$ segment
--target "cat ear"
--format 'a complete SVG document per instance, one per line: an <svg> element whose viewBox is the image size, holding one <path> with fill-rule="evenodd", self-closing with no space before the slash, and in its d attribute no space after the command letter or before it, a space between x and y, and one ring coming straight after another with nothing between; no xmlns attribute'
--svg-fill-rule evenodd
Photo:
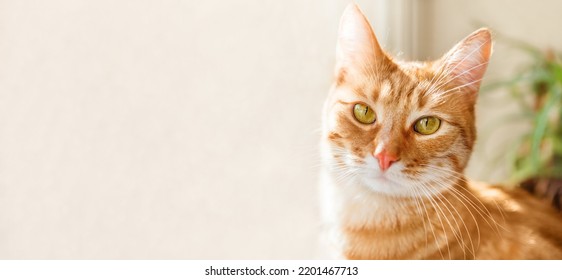
<svg viewBox="0 0 562 280"><path fill-rule="evenodd" d="M351 3L346 8L341 18L339 28L336 55L336 74L338 77L348 72L363 72L368 73L373 71L370 67L375 66L375 62L379 59L385 56L380 46L368 21L355 3Z"/></svg>
<svg viewBox="0 0 562 280"><path fill-rule="evenodd" d="M476 95L480 86L484 74L487 68L492 50L492 44L490 31L484 28L476 31L464 39L455 46L441 59L440 68L438 71L439 75L444 75L444 79L454 84L456 89L464 91L468 91Z"/></svg>

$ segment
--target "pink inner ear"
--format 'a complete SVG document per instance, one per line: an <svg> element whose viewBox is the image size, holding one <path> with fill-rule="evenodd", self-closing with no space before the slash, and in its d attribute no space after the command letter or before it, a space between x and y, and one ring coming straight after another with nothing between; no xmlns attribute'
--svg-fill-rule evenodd
<svg viewBox="0 0 562 280"><path fill-rule="evenodd" d="M467 90L473 92L477 92L481 83L481 81L487 68L491 53L492 45L490 32L486 29L480 29L470 35L455 46L444 56L440 75L445 75L447 80L455 84L459 90Z"/></svg>

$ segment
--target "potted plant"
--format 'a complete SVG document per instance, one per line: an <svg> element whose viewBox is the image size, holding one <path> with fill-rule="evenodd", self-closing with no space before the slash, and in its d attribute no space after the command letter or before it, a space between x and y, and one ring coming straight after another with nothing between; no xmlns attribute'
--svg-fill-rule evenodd
<svg viewBox="0 0 562 280"><path fill-rule="evenodd" d="M516 144L512 150L508 152L512 167L511 180L540 197L550 200L560 209L562 202L562 65L561 54L553 50L544 51L531 45L515 40L508 40L510 44L531 58L531 62L510 78L489 84L483 88L483 91L489 91L501 88L506 89L513 98L517 100L520 107L520 115L523 119L531 124L522 137L516 140Z"/></svg>

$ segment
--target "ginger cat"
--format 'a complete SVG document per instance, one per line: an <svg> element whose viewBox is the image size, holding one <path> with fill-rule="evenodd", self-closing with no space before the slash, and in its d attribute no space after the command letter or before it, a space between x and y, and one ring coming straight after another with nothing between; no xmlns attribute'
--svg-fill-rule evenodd
<svg viewBox="0 0 562 280"><path fill-rule="evenodd" d="M338 256L350 259L562 259L562 215L546 204L518 189L512 191L467 181L463 173L472 151L476 136L475 123L475 104L479 87L490 57L492 45L490 32L484 28L474 32L455 46L439 60L430 62L403 62L395 60L382 50L367 20L355 4L350 4L345 11L340 22L334 83L324 106L321 148L323 161L321 177L321 188L323 192L323 215Z"/></svg>

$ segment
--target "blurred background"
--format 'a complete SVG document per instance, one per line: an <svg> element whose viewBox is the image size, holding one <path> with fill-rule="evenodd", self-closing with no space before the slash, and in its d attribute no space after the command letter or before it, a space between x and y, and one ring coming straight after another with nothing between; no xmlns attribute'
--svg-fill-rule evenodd
<svg viewBox="0 0 562 280"><path fill-rule="evenodd" d="M24 0L0 2L0 259L305 259L326 257L318 241L320 226L317 199L318 144L321 106L331 83L339 18L349 0L269 0L205 1L183 0L149 1ZM479 27L488 26L497 34L522 40L541 50L562 48L560 1L504 0L356 0L373 25L383 47L401 59L437 59L454 44ZM498 120L522 110L510 90L514 84L496 81L510 81L536 58L498 41L485 83L495 85L481 95L478 111L479 141L467 172L474 179L501 182L509 181L514 164L500 152L510 141L524 136L534 124L527 119L506 124Z"/></svg>

